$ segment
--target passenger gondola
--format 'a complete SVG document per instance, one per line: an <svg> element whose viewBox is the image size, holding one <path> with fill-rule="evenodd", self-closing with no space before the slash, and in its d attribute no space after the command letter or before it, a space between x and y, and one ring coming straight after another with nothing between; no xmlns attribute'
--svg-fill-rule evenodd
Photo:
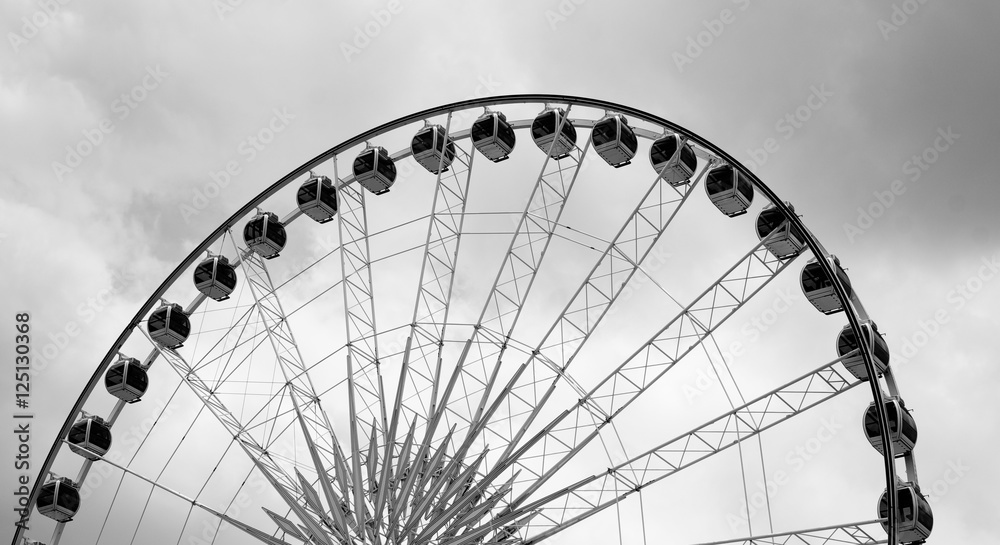
<svg viewBox="0 0 1000 545"><path fill-rule="evenodd" d="M96 416L86 416L75 423L71 428L67 438L71 451L93 461L107 453L111 446L112 438L110 428L104 420Z"/></svg>
<svg viewBox="0 0 1000 545"><path fill-rule="evenodd" d="M756 224L757 237L764 242L764 246L774 255L780 259L787 259L799 254L805 246L805 238L799 227L790 222L778 208L771 204L759 213ZM794 213L794 208L790 203L786 202L786 206Z"/></svg>
<svg viewBox="0 0 1000 545"><path fill-rule="evenodd" d="M650 161L654 169L660 177L673 186L679 186L687 183L693 175L697 164L697 157L691 145L684 141L678 152L678 143L684 140L677 134L668 134L654 141L650 149Z"/></svg>
<svg viewBox="0 0 1000 545"><path fill-rule="evenodd" d="M733 217L744 214L751 203L753 198L753 190L752 185L749 181L739 170L728 164L723 164L710 170L707 176L706 191L712 203L722 212L728 216Z"/></svg>
<svg viewBox="0 0 1000 545"><path fill-rule="evenodd" d="M300 211L315 221L322 224L333 220L338 209L338 198L335 186L327 176L311 176L300 187L297 193L297 203Z"/></svg>
<svg viewBox="0 0 1000 545"><path fill-rule="evenodd" d="M244 241L250 249L265 259L272 259L279 256L279 252L283 249L287 239L287 235L283 225L276 214L269 212L263 212L256 215L247 223L244 229Z"/></svg>
<svg viewBox="0 0 1000 545"><path fill-rule="evenodd" d="M837 340L837 353L846 369L853 375L861 380L868 380L869 376L862 355L858 352L851 356L846 356L859 348L858 340L852 327L848 325L841 330ZM861 324L862 336L867 343L874 338L873 349L873 356L875 367L880 376L889 366L890 353L886 341L879 333L874 322L868 321Z"/></svg>
<svg viewBox="0 0 1000 545"><path fill-rule="evenodd" d="M166 304L153 311L147 321L148 332L152 340L167 348L174 349L181 347L190 333L190 322L182 307L177 304Z"/></svg>
<svg viewBox="0 0 1000 545"><path fill-rule="evenodd" d="M896 500L897 522L896 534L899 544L911 544L922 543L930 536L933 526L933 515L929 503L921 494L918 487L911 483L898 483L896 491ZM887 495L888 491L884 491L879 500L878 511L883 529L888 531L888 506Z"/></svg>
<svg viewBox="0 0 1000 545"><path fill-rule="evenodd" d="M105 377L105 383L108 393L128 403L138 402L148 387L148 377L146 371L137 359L122 356L108 368Z"/></svg>
<svg viewBox="0 0 1000 545"><path fill-rule="evenodd" d="M411 140L411 152L415 160L427 170L433 174L437 174L448 170L456 155L456 150L454 142L447 134L444 127L440 125L427 125L417 132Z"/></svg>
<svg viewBox="0 0 1000 545"><path fill-rule="evenodd" d="M236 272L225 256L210 256L204 260L196 267L193 275L196 288L204 295L218 301L225 301L234 290L237 284L237 277Z"/></svg>
<svg viewBox="0 0 1000 545"><path fill-rule="evenodd" d="M890 440L893 445L893 451L894 457L900 457L910 452L915 446L918 434L915 420L906 408L902 400L897 397L884 399L885 412L888 422ZM863 419L863 427L868 441L879 453L883 453L883 443L876 409L876 405L873 401L865 412Z"/></svg>
<svg viewBox="0 0 1000 545"><path fill-rule="evenodd" d="M817 309L827 315L843 311L843 303L836 292L832 281L825 273L823 269L816 259L812 259L803 268L801 274L801 286L806 297ZM846 273L842 268L837 257L831 255L836 274L849 298L852 292L850 281Z"/></svg>
<svg viewBox="0 0 1000 545"><path fill-rule="evenodd" d="M592 144L599 155L610 165L617 168L630 164L631 160L635 155L638 143L634 131L628 124L627 119L622 115L616 114L607 116L596 123L591 133Z"/></svg>
<svg viewBox="0 0 1000 545"><path fill-rule="evenodd" d="M80 496L78 486L71 480L67 478L58 478L42 485L35 505L39 513L60 522L69 522L78 511L80 506Z"/></svg>
<svg viewBox="0 0 1000 545"><path fill-rule="evenodd" d="M558 160L568 156L575 146L577 136L576 131L569 119L566 118L566 112L560 108L548 108L538 115L532 122L531 129L533 140L540 149L554 159Z"/></svg>
<svg viewBox="0 0 1000 545"><path fill-rule="evenodd" d="M356 157L353 164L353 172L356 180L363 187L376 195L380 195L389 191L395 180L397 171L393 161L386 150L380 146L373 147L369 146Z"/></svg>
<svg viewBox="0 0 1000 545"><path fill-rule="evenodd" d="M516 142L515 132L503 113L487 111L474 122L471 128L471 135L475 148L493 162L499 162L507 159L514 147Z"/></svg>

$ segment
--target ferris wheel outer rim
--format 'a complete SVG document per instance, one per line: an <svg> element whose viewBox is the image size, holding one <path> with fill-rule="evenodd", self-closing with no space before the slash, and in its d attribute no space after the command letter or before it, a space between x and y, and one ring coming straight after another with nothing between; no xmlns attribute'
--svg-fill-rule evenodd
<svg viewBox="0 0 1000 545"><path fill-rule="evenodd" d="M420 120L450 112L478 107L509 104L562 103L615 111L661 126L684 136L736 168L793 224L801 230L805 243L832 282L836 293L842 302L850 326L856 331L861 331L861 323L869 319L862 305L854 289L854 298L850 297L831 264L831 255L794 212L756 175L728 153L701 136L673 122L636 108L598 99L568 95L531 93L480 97L433 107L389 121L337 144L296 168L265 189L234 213L192 250L165 279L135 314L104 357L78 398L55 439L38 474L28 499L28 522L41 488L62 445L62 439L73 425L78 414L125 341L162 296L210 245L260 204L294 180L318 165L336 156L343 151L381 134ZM895 459L884 405L885 401L875 365L871 343L859 343L859 348L869 377L877 377L869 382L880 425L887 490L894 490L896 484ZM887 545L896 545L896 494L886 494L889 519ZM12 545L18 545L25 528L16 524ZM889 366L883 374L895 390Z"/></svg>

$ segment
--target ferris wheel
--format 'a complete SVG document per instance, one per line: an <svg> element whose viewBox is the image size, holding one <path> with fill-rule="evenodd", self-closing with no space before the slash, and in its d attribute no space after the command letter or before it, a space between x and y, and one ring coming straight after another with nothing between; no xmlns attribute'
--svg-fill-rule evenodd
<svg viewBox="0 0 1000 545"><path fill-rule="evenodd" d="M841 261L822 247L792 207L731 156L686 128L635 108L593 99L558 95L513 95L470 100L421 111L374 128L324 152L271 185L215 229L158 287L96 367L48 454L29 502L35 509L15 532L12 543L179 543L524 545L565 539L619 543L923 543L934 519L919 487L914 456L916 425L892 377L887 344L864 309ZM847 412L855 425L806 437L825 410ZM780 452L798 443L811 457L781 459ZM791 462L795 478L776 478L775 466Z"/></svg>

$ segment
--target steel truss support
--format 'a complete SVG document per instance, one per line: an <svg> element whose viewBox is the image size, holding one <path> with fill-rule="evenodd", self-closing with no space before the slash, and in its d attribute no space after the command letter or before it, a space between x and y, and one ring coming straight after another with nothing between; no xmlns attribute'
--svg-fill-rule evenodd
<svg viewBox="0 0 1000 545"><path fill-rule="evenodd" d="M470 441L478 435L472 432L483 423L484 402L489 399L500 368L500 364L531 288L554 234L568 198L590 148L589 137L582 150L576 147L565 157L559 160L552 159L548 153L486 301L471 337L470 359L463 359L456 369L462 376L463 391L448 410L448 414L458 419L462 428L467 426L471 432L466 435ZM569 109L556 128L557 135L568 118ZM456 409L468 405L468 414L463 415Z"/></svg>
<svg viewBox="0 0 1000 545"><path fill-rule="evenodd" d="M360 450L366 423L372 422L371 436L364 442L379 441L374 436L381 434L382 445L391 441L386 435L388 426L384 392L379 359L367 218L364 190L357 184L345 184L339 177L336 157L333 161L339 196L338 227L341 244L341 265L347 347L347 364L348 398L350 414L354 416L351 423L351 464L353 476L353 499L356 522L359 528L365 528L371 514L364 500L364 480Z"/></svg>
<svg viewBox="0 0 1000 545"><path fill-rule="evenodd" d="M503 402L514 404L520 402L527 406L510 408L507 413L527 415L522 423L508 416L511 436L509 444L500 459L508 458L553 393L560 379L565 378L582 398L588 393L567 374L567 370L585 343L622 292L702 178L714 164L714 159L706 162L698 175L689 183L679 187L672 186L658 174L633 212L626 220L563 311L553 324L526 362L522 364L509 384L493 402L486 418L490 418Z"/></svg>
<svg viewBox="0 0 1000 545"><path fill-rule="evenodd" d="M285 389L292 404L322 490L329 508L324 512L321 505L313 505L323 516L323 520L344 536L350 536L350 528L340 508L340 501L333 489L327 468L333 469L341 457L333 455L340 447L333 428L317 394L270 276L263 259L255 253L243 250L240 262L255 301L255 305L273 348L277 364L280 368L285 381ZM341 481L342 493L346 494L348 484ZM345 473L344 467L336 467L338 475ZM355 478L355 487L360 482ZM326 514L332 514L332 519Z"/></svg>
<svg viewBox="0 0 1000 545"><path fill-rule="evenodd" d="M383 463L377 485L375 527L380 526L386 501L393 494L387 483L400 481L402 472L411 460L400 459L398 464L394 463L394 441L401 418L405 423L408 416L413 426L420 420L430 423L436 413L442 372L443 345L445 337L455 272L475 154L466 151L456 142L454 159L448 171L443 173L444 154L439 163L434 195L410 331L406 342L389 430L382 457ZM423 413L402 414L405 405L404 393L421 401ZM449 112L445 127L445 134L450 134L452 116ZM393 512L392 521L398 520L399 512ZM394 533L398 530L394 524L390 531ZM456 463L454 471L462 466ZM433 498L429 492L425 497Z"/></svg>
<svg viewBox="0 0 1000 545"><path fill-rule="evenodd" d="M575 148L568 155L557 162L548 154L540 172L471 337L467 342L445 390L435 400L435 410L428 422L424 441L413 463L419 467L433 440L436 428L441 420L451 416L450 429L465 433L465 439L457 448L448 471L453 474L461 469L461 461L476 438L474 431L479 425L485 408L481 403L474 410L470 404L480 397L487 400L496 380L501 359L546 252L590 145L589 138L583 149ZM464 497L435 519L437 528L441 528L454 517L465 518L464 526L473 524L505 498L513 484L511 480L504 488L490 491L483 485L477 494ZM433 532L411 516L407 529L420 541ZM462 384L461 391L456 398L451 397L460 378ZM418 502L412 506L415 511L427 508ZM492 504L478 503L488 494ZM556 128L557 135L566 121L565 116ZM461 509L471 510L477 516L471 517ZM408 485L400 494L404 497L409 491ZM464 405L470 409L464 414L460 410ZM402 518L398 511L392 519ZM430 324L417 323L422 329Z"/></svg>

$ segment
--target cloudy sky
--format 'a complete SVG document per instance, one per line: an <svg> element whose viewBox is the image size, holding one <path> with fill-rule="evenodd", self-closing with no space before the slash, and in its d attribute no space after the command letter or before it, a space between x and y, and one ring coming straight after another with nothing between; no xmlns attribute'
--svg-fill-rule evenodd
<svg viewBox="0 0 1000 545"><path fill-rule="evenodd" d="M920 428L919 467L924 493L932 495L937 522L934 542L976 542L993 535L1000 473L989 453L998 445L996 346L1000 233L995 215L1000 199L993 161L1000 146L999 6L987 1L803 2L615 2L596 0L418 3L411 0L371 0L343 5L315 1L91 4L52 0L48 16L39 2L16 0L0 5L6 44L0 48L0 242L4 257L3 319L12 327L15 311L30 311L36 348L64 341L32 381L34 461L38 463L97 362L148 295L192 248L246 201L299 164L349 137L405 114L474 96L534 92L587 96L634 106L686 126L742 160L797 211L828 249L839 256L895 354L909 354L895 374ZM209 180L235 162L238 172L218 194L202 198ZM249 139L266 126L276 131L273 141L257 146ZM5 460L4 490L14 488L15 476ZM10 373L4 373L4 392L13 392ZM865 458L878 476L877 459ZM873 497L860 512L873 512ZM821 334L814 342L833 344Z"/></svg>

